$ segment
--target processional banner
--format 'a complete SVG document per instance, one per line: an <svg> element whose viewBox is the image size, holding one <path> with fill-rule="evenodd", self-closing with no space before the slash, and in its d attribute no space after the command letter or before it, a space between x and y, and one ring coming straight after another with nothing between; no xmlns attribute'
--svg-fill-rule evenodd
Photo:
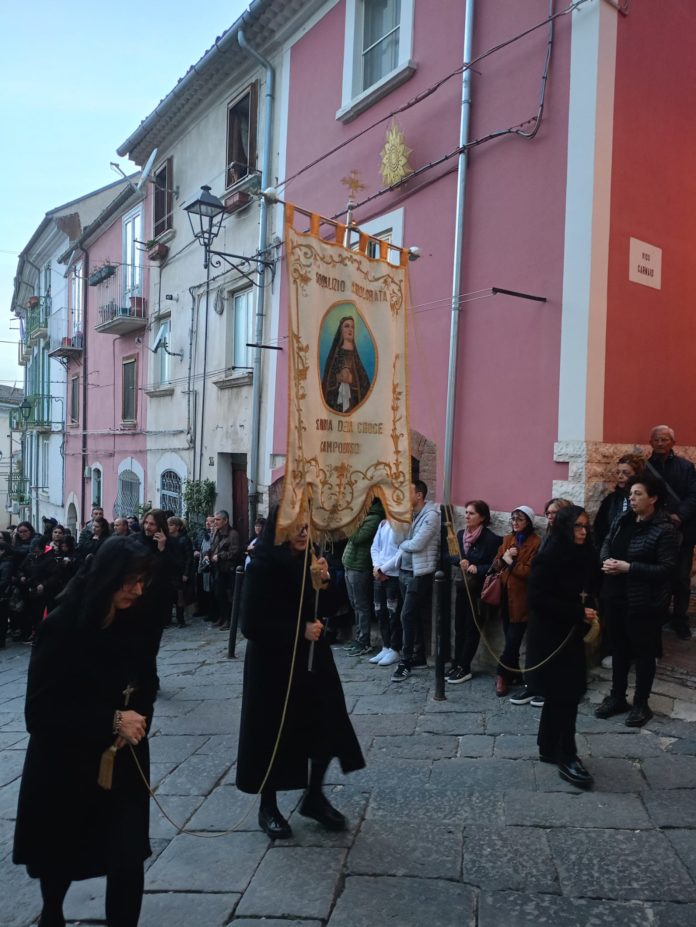
<svg viewBox="0 0 696 927"><path fill-rule="evenodd" d="M287 537L309 511L314 536L335 537L350 536L376 496L381 499L390 522L410 523L410 450L407 401L407 251L354 231L356 250L346 246L346 225L331 223L336 230L330 241L320 237L321 217L311 214L309 233L294 230L295 208L288 204L285 213L285 244L289 292L289 387L288 444L284 489L278 517L279 535Z"/></svg>

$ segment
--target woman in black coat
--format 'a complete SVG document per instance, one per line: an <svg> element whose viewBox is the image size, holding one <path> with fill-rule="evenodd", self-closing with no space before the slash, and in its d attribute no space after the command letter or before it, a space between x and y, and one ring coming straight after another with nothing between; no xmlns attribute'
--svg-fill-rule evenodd
<svg viewBox="0 0 696 927"><path fill-rule="evenodd" d="M559 510L547 540L533 562L529 582L529 614L526 663L533 669L524 672L530 687L544 696L537 741L541 762L557 763L561 778L581 787L590 787L594 781L577 756L575 729L578 705L586 690L586 665L583 639L590 622L598 620L596 610L585 606L583 593L591 592L596 584L597 562L595 553L589 541L590 520L583 508L572 505Z"/></svg>
<svg viewBox="0 0 696 927"><path fill-rule="evenodd" d="M451 684L459 684L472 679L471 664L480 643L480 634L477 624L481 619L472 612L471 600L478 609L478 602L485 576L490 569L502 539L488 528L491 518L489 505L484 500L471 500L465 504L465 528L456 533L460 554L459 558L450 558L453 564L459 566L462 572L462 582L457 584L456 598L454 656L451 667L446 676L446 681Z"/></svg>
<svg viewBox="0 0 696 927"><path fill-rule="evenodd" d="M656 658L662 655L662 627L670 597L672 580L679 553L679 535L663 508L666 489L663 482L647 472L632 481L629 497L630 511L615 521L602 547L601 556L604 579L602 591L612 651L612 690L595 712L597 717L607 718L629 711L625 724L630 727L641 727L653 716L648 704L654 678ZM635 664L636 682L632 709L626 699L629 668Z"/></svg>
<svg viewBox="0 0 696 927"><path fill-rule="evenodd" d="M276 806L276 790L307 789L299 809L300 814L315 819L329 830L344 829L345 817L332 806L322 792L323 777L331 759L337 756L345 773L364 767L363 756L347 712L341 684L321 622L315 616L315 594L310 577L307 524L286 543L274 545L277 509L270 515L244 578L241 627L247 640L244 670L244 683L236 778L237 787L246 793L260 793L259 825L272 838L291 838L291 828ZM327 590L319 593L319 615L327 613L330 575L326 560L320 557L314 564ZM283 712L290 681L291 685L285 718ZM311 671L309 667L310 649L313 655ZM312 764L308 783L308 759Z"/></svg>
<svg viewBox="0 0 696 927"><path fill-rule="evenodd" d="M109 539L66 589L57 608L41 623L29 666L25 714L29 740L20 789L13 855L14 863L25 865L30 876L40 879L43 904L40 927L64 927L62 903L72 881L107 875L106 914L108 926L136 927L143 893L144 861L149 855L149 797L131 752L131 745L146 778L150 775L147 734L152 718L155 690L151 653L152 635L148 625L149 609L139 600L151 571L151 559L139 544L127 538ZM113 787L108 791L97 782L104 751L113 758Z"/></svg>

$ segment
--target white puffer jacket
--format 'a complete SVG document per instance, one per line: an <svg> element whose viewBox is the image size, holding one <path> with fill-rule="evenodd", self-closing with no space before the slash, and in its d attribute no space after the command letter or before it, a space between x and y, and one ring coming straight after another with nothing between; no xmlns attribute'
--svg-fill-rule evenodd
<svg viewBox="0 0 696 927"><path fill-rule="evenodd" d="M438 567L441 522L439 506L433 502L426 502L422 510L415 516L406 539L400 545L400 551L410 552L412 556L414 576L428 575L435 572Z"/></svg>

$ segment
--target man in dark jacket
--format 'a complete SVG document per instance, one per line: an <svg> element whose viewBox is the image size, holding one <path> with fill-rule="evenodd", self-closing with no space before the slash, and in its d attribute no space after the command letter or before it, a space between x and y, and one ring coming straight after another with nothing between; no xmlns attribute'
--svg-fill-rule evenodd
<svg viewBox="0 0 696 927"><path fill-rule="evenodd" d="M230 525L228 512L220 509L214 516L215 528L210 550L210 559L213 569L213 585L217 619L216 626L223 630L229 628L230 622L232 597L235 579L235 571L241 560L241 543L239 533Z"/></svg>
<svg viewBox="0 0 696 927"><path fill-rule="evenodd" d="M344 552L342 560L345 571L345 579L349 601L354 612L356 624L355 640L348 651L350 656L361 656L372 653L370 635L370 621L372 612L373 584L372 562L370 551L372 543L380 523L385 516L383 505L379 499L375 499L362 522L350 538Z"/></svg>
<svg viewBox="0 0 696 927"><path fill-rule="evenodd" d="M675 431L667 425L658 425L651 430L650 441L653 452L647 463L648 470L664 481L666 488L665 507L670 519L682 536L672 589L673 599L671 626L679 638L686 640L691 638L688 616L693 555L696 542L696 470L690 461L674 453Z"/></svg>

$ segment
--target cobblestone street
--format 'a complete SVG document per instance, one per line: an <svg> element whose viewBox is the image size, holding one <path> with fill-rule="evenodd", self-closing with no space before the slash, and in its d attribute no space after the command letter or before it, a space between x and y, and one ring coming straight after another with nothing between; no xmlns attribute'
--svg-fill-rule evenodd
<svg viewBox="0 0 696 927"><path fill-rule="evenodd" d="M402 927L535 927L546 924L556 927L692 927L696 922L696 736L691 723L658 715L642 731L624 727L622 718L600 721L591 713L601 694L598 687L581 706L579 749L596 781L593 792L582 793L560 779L555 767L537 762L536 733L539 710L495 698L492 677L478 674L471 683L447 687L447 701L433 701L433 669L419 669L401 685L389 683L390 671L334 650L351 714L367 760L367 769L345 778L333 764L328 775L330 798L351 820L348 832L328 834L294 812L300 793L283 793L279 803L294 829L294 840L273 844L257 827L257 799L238 793L233 785L244 645L238 647L238 660L226 660L226 635L196 621L183 630L166 630L159 661L162 686L151 735L152 777L158 798L175 821L210 835L236 826L235 832L214 839L178 834L152 804L152 856L148 863L141 927L363 927L395 923ZM0 653L0 927L30 927L40 911L39 886L11 863L13 822L25 745L23 702L29 648L12 645ZM103 881L74 883L65 905L69 923L103 923Z"/></svg>

